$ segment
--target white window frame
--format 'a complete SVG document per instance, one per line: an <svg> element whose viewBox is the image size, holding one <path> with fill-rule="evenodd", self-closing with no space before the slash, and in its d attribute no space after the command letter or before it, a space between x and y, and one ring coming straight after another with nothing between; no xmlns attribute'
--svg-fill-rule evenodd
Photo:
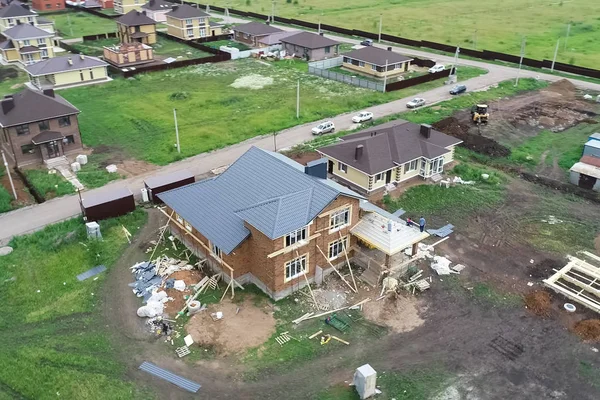
<svg viewBox="0 0 600 400"><path fill-rule="evenodd" d="M417 163L418 159L416 159L405 163L404 166L405 173L415 171L417 168Z"/></svg>
<svg viewBox="0 0 600 400"><path fill-rule="evenodd" d="M30 40L26 39L27 40L23 40L23 46L27 46L31 45L30 42Z"/></svg>
<svg viewBox="0 0 600 400"><path fill-rule="evenodd" d="M384 180L384 177L385 173L383 172L381 173L379 173L374 176L374 182L376 183Z"/></svg>
<svg viewBox="0 0 600 400"><path fill-rule="evenodd" d="M365 66L365 62L361 61L359 61L359 67L360 67L364 68Z"/></svg>
<svg viewBox="0 0 600 400"><path fill-rule="evenodd" d="M192 226L189 222L185 221L184 222L184 226L187 231L191 232L193 231L193 227Z"/></svg>
<svg viewBox="0 0 600 400"><path fill-rule="evenodd" d="M191 25L193 24L192 19L186 19L185 22L186 25Z"/></svg>
<svg viewBox="0 0 600 400"><path fill-rule="evenodd" d="M308 254L304 254L289 261L284 264L284 268L285 268L284 272L285 282L288 282L301 276L308 272ZM292 272L296 272L293 275Z"/></svg>
<svg viewBox="0 0 600 400"><path fill-rule="evenodd" d="M206 35L206 29L204 28L200 28L200 37L205 37Z"/></svg>
<svg viewBox="0 0 600 400"><path fill-rule="evenodd" d="M222 260L222 250L212 242L210 242L211 254L214 257L220 260Z"/></svg>
<svg viewBox="0 0 600 400"><path fill-rule="evenodd" d="M176 221L180 223L181 224L185 223L184 222L183 218L178 214L176 212L175 217Z"/></svg>
<svg viewBox="0 0 600 400"><path fill-rule="evenodd" d="M330 243L329 242L328 251L328 256L330 261L333 260L337 259L339 257L344 253L344 249L348 249L348 236L346 236L339 239L337 240Z"/></svg>
<svg viewBox="0 0 600 400"><path fill-rule="evenodd" d="M186 31L186 36L191 37L195 36L194 35L193 28L187 28Z"/></svg>
<svg viewBox="0 0 600 400"><path fill-rule="evenodd" d="M284 237L284 247L288 247L296 245L303 245L307 243L309 230L307 225L301 228L291 232Z"/></svg>
<svg viewBox="0 0 600 400"><path fill-rule="evenodd" d="M338 162L338 171L340 171L344 173L347 173L348 169L348 166L345 164L341 162Z"/></svg>
<svg viewBox="0 0 600 400"><path fill-rule="evenodd" d="M350 225L351 221L351 207L348 206L340 210L331 213L329 217L329 224L330 232L338 231L339 230Z"/></svg>
<svg viewBox="0 0 600 400"><path fill-rule="evenodd" d="M375 64L371 64L371 68L373 71L377 71L377 66Z"/></svg>

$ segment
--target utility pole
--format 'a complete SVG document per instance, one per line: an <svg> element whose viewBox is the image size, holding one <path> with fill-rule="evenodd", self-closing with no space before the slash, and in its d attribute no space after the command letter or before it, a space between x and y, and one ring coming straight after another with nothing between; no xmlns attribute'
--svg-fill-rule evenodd
<svg viewBox="0 0 600 400"><path fill-rule="evenodd" d="M382 27L382 21L383 17L382 14L380 14L379 29L378 42L381 43Z"/></svg>
<svg viewBox="0 0 600 400"><path fill-rule="evenodd" d="M177 117L176 110L175 108L173 109L175 126L176 138L176 145L178 153L181 153L178 128Z"/></svg>
<svg viewBox="0 0 600 400"><path fill-rule="evenodd" d="M18 198L14 185L9 167L8 163L6 160L5 155L3 150L0 150L0 151L2 155L3 164L4 164L9 180L13 194L15 200L19 199Z"/></svg>
<svg viewBox="0 0 600 400"><path fill-rule="evenodd" d="M272 0L272 8L271 19L271 23L274 23L275 21L275 0Z"/></svg>
<svg viewBox="0 0 600 400"><path fill-rule="evenodd" d="M319 17L318 22L318 33L320 36L321 32L321 20Z"/></svg>
<svg viewBox="0 0 600 400"><path fill-rule="evenodd" d="M524 58L526 42L526 38L524 37L522 40L521 46L520 59L519 66L515 83L514 87L518 86L520 72L521 72L523 58Z"/></svg>
<svg viewBox="0 0 600 400"><path fill-rule="evenodd" d="M556 46L552 63L551 68L551 72L555 71L554 70L555 63L556 61L557 55L559 48L560 39L558 39L557 42Z"/></svg>
<svg viewBox="0 0 600 400"><path fill-rule="evenodd" d="M384 73L384 77L383 90L382 90L384 94L386 91L387 79L388 61L386 58Z"/></svg>
<svg viewBox="0 0 600 400"><path fill-rule="evenodd" d="M571 23L570 22L567 26L566 36L565 40L564 49L565 52L567 49L567 44L570 33L571 25Z"/></svg>
<svg viewBox="0 0 600 400"><path fill-rule="evenodd" d="M297 86L297 90L296 115L297 119L299 119L300 109L300 81L298 78Z"/></svg>
<svg viewBox="0 0 600 400"><path fill-rule="evenodd" d="M277 132L275 132L273 133L274 145L274 151L277 152L277 143L276 139L277 135Z"/></svg>

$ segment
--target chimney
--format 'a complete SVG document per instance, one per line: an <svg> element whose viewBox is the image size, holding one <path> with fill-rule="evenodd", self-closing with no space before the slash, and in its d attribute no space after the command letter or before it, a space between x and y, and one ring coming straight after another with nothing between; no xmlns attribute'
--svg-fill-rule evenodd
<svg viewBox="0 0 600 400"><path fill-rule="evenodd" d="M143 13L142 14L146 16L147 15L145 10L141 12Z"/></svg>
<svg viewBox="0 0 600 400"><path fill-rule="evenodd" d="M28 4L21 4L22 7L27 10L30 10L30 8Z"/></svg>
<svg viewBox="0 0 600 400"><path fill-rule="evenodd" d="M320 158L322 159L315 160L308 163L305 167L305 173L311 176L322 179L327 179L327 170L328 162L327 158Z"/></svg>
<svg viewBox="0 0 600 400"><path fill-rule="evenodd" d="M67 61L69 65L73 65L73 62L70 56Z"/></svg>
<svg viewBox="0 0 600 400"><path fill-rule="evenodd" d="M391 46L387 48L388 51L392 51L392 47Z"/></svg>
<svg viewBox="0 0 600 400"><path fill-rule="evenodd" d="M55 97L54 90L52 89L44 89L43 92L44 95L50 97L54 98Z"/></svg>
<svg viewBox="0 0 600 400"><path fill-rule="evenodd" d="M173 6L172 9L173 12L177 11L179 7L180 6Z"/></svg>
<svg viewBox="0 0 600 400"><path fill-rule="evenodd" d="M15 105L14 100L12 96L5 96L1 103L2 111L5 115L13 109Z"/></svg>
<svg viewBox="0 0 600 400"><path fill-rule="evenodd" d="M420 133L424 138L429 139L431 136L431 125L425 124L421 124L420 129Z"/></svg>
<svg viewBox="0 0 600 400"><path fill-rule="evenodd" d="M84 54L81 54L79 55L81 60L84 60L85 59Z"/></svg>
<svg viewBox="0 0 600 400"><path fill-rule="evenodd" d="M355 149L355 158L354 156L355 161L360 159L362 157L363 151L363 145L357 145Z"/></svg>
<svg viewBox="0 0 600 400"><path fill-rule="evenodd" d="M324 36L324 32L320 32L319 34L320 36Z"/></svg>

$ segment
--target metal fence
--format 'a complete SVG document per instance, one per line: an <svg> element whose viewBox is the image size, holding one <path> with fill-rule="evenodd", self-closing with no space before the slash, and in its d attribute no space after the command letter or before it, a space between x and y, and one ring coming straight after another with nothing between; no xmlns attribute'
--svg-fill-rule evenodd
<svg viewBox="0 0 600 400"><path fill-rule="evenodd" d="M329 71L330 68L338 67L342 65L343 61L343 57L339 57L321 61L311 62L309 63L308 72L313 75L359 87L383 92L385 89L385 84L353 76L332 71Z"/></svg>

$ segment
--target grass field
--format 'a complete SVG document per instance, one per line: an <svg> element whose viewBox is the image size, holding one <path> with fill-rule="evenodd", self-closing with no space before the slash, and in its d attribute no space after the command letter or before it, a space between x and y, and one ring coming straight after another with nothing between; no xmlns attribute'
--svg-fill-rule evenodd
<svg viewBox="0 0 600 400"><path fill-rule="evenodd" d="M125 375L124 366L112 356L116 351L110 342L99 311L100 291L105 274L100 274L97 280L78 281L75 276L100 263L111 268L127 244L121 225L133 233L146 222L146 214L140 210L124 217L100 222L104 241L91 241L86 238L85 227L81 220L75 219L46 227L43 231L12 239L13 254L0 258L0 300L2 307L0 318L0 399L152 399L151 393L140 393Z"/></svg>
<svg viewBox="0 0 600 400"><path fill-rule="evenodd" d="M73 47L84 54L91 56L103 56L103 47L108 46L112 46L119 43L119 40L116 38L109 38L105 39L90 41L85 41L78 43L71 44Z"/></svg>
<svg viewBox="0 0 600 400"><path fill-rule="evenodd" d="M65 179L58 173L50 174L48 170L44 169L25 169L24 173L29 181L38 192L42 196L46 199L49 199L75 193L75 190L72 184Z"/></svg>
<svg viewBox="0 0 600 400"><path fill-rule="evenodd" d="M0 66L0 96L14 93L23 89L23 84L28 80L27 75L24 71L20 69L15 66Z"/></svg>
<svg viewBox="0 0 600 400"><path fill-rule="evenodd" d="M519 55L522 36L527 37L526 57L552 59L557 39L561 39L558 61L597 68L600 61L600 42L596 39L600 31L600 23L597 0L560 1L520 0L507 0L500 2L484 2L472 0L331 0L302 0L293 2L283 1L277 2L275 14L285 17L330 24L343 27L377 32L379 28L379 17L383 14L383 32L418 40L427 40L469 48L484 49ZM221 6L267 14L271 11L271 0L214 0L210 5ZM572 23L566 49L564 45L569 22Z"/></svg>
<svg viewBox="0 0 600 400"><path fill-rule="evenodd" d="M13 209L12 202L13 198L9 192L4 186L0 184L0 213L12 210ZM6 171L1 163L0 166L0 180L6 173Z"/></svg>
<svg viewBox="0 0 600 400"><path fill-rule="evenodd" d="M212 56L212 54L199 50L181 43L158 36L157 38L157 42L152 46L155 56L161 56L161 58L173 57L179 60L198 58L202 58ZM105 39L90 41L85 41L81 43L77 43L73 44L74 47L85 54L92 56L101 56L103 53L103 46L111 46L119 43L119 39L114 38Z"/></svg>
<svg viewBox="0 0 600 400"><path fill-rule="evenodd" d="M170 71L139 75L132 80L117 79L107 84L62 90L61 95L82 110L79 120L84 143L89 146L105 145L115 147L133 157L158 164L166 164L182 158L231 145L252 137L277 131L300 124L390 101L443 85L443 79L403 90L385 94L307 75L307 64L299 61L290 62L284 61L266 65L255 60L247 59L227 63L207 64ZM182 153L178 154L174 146L175 138L173 107L177 110ZM464 67L458 72L462 80L485 73L482 69ZM299 78L301 87L300 119L295 119L296 83ZM253 88L261 80L266 86ZM234 82L242 84L242 87L231 87Z"/></svg>
<svg viewBox="0 0 600 400"><path fill-rule="evenodd" d="M101 18L84 12L65 12L65 13L45 15L44 17L55 22L55 26L58 31L60 36L64 38L79 38L86 35L100 34L104 33L115 32L117 28L114 20Z"/></svg>

